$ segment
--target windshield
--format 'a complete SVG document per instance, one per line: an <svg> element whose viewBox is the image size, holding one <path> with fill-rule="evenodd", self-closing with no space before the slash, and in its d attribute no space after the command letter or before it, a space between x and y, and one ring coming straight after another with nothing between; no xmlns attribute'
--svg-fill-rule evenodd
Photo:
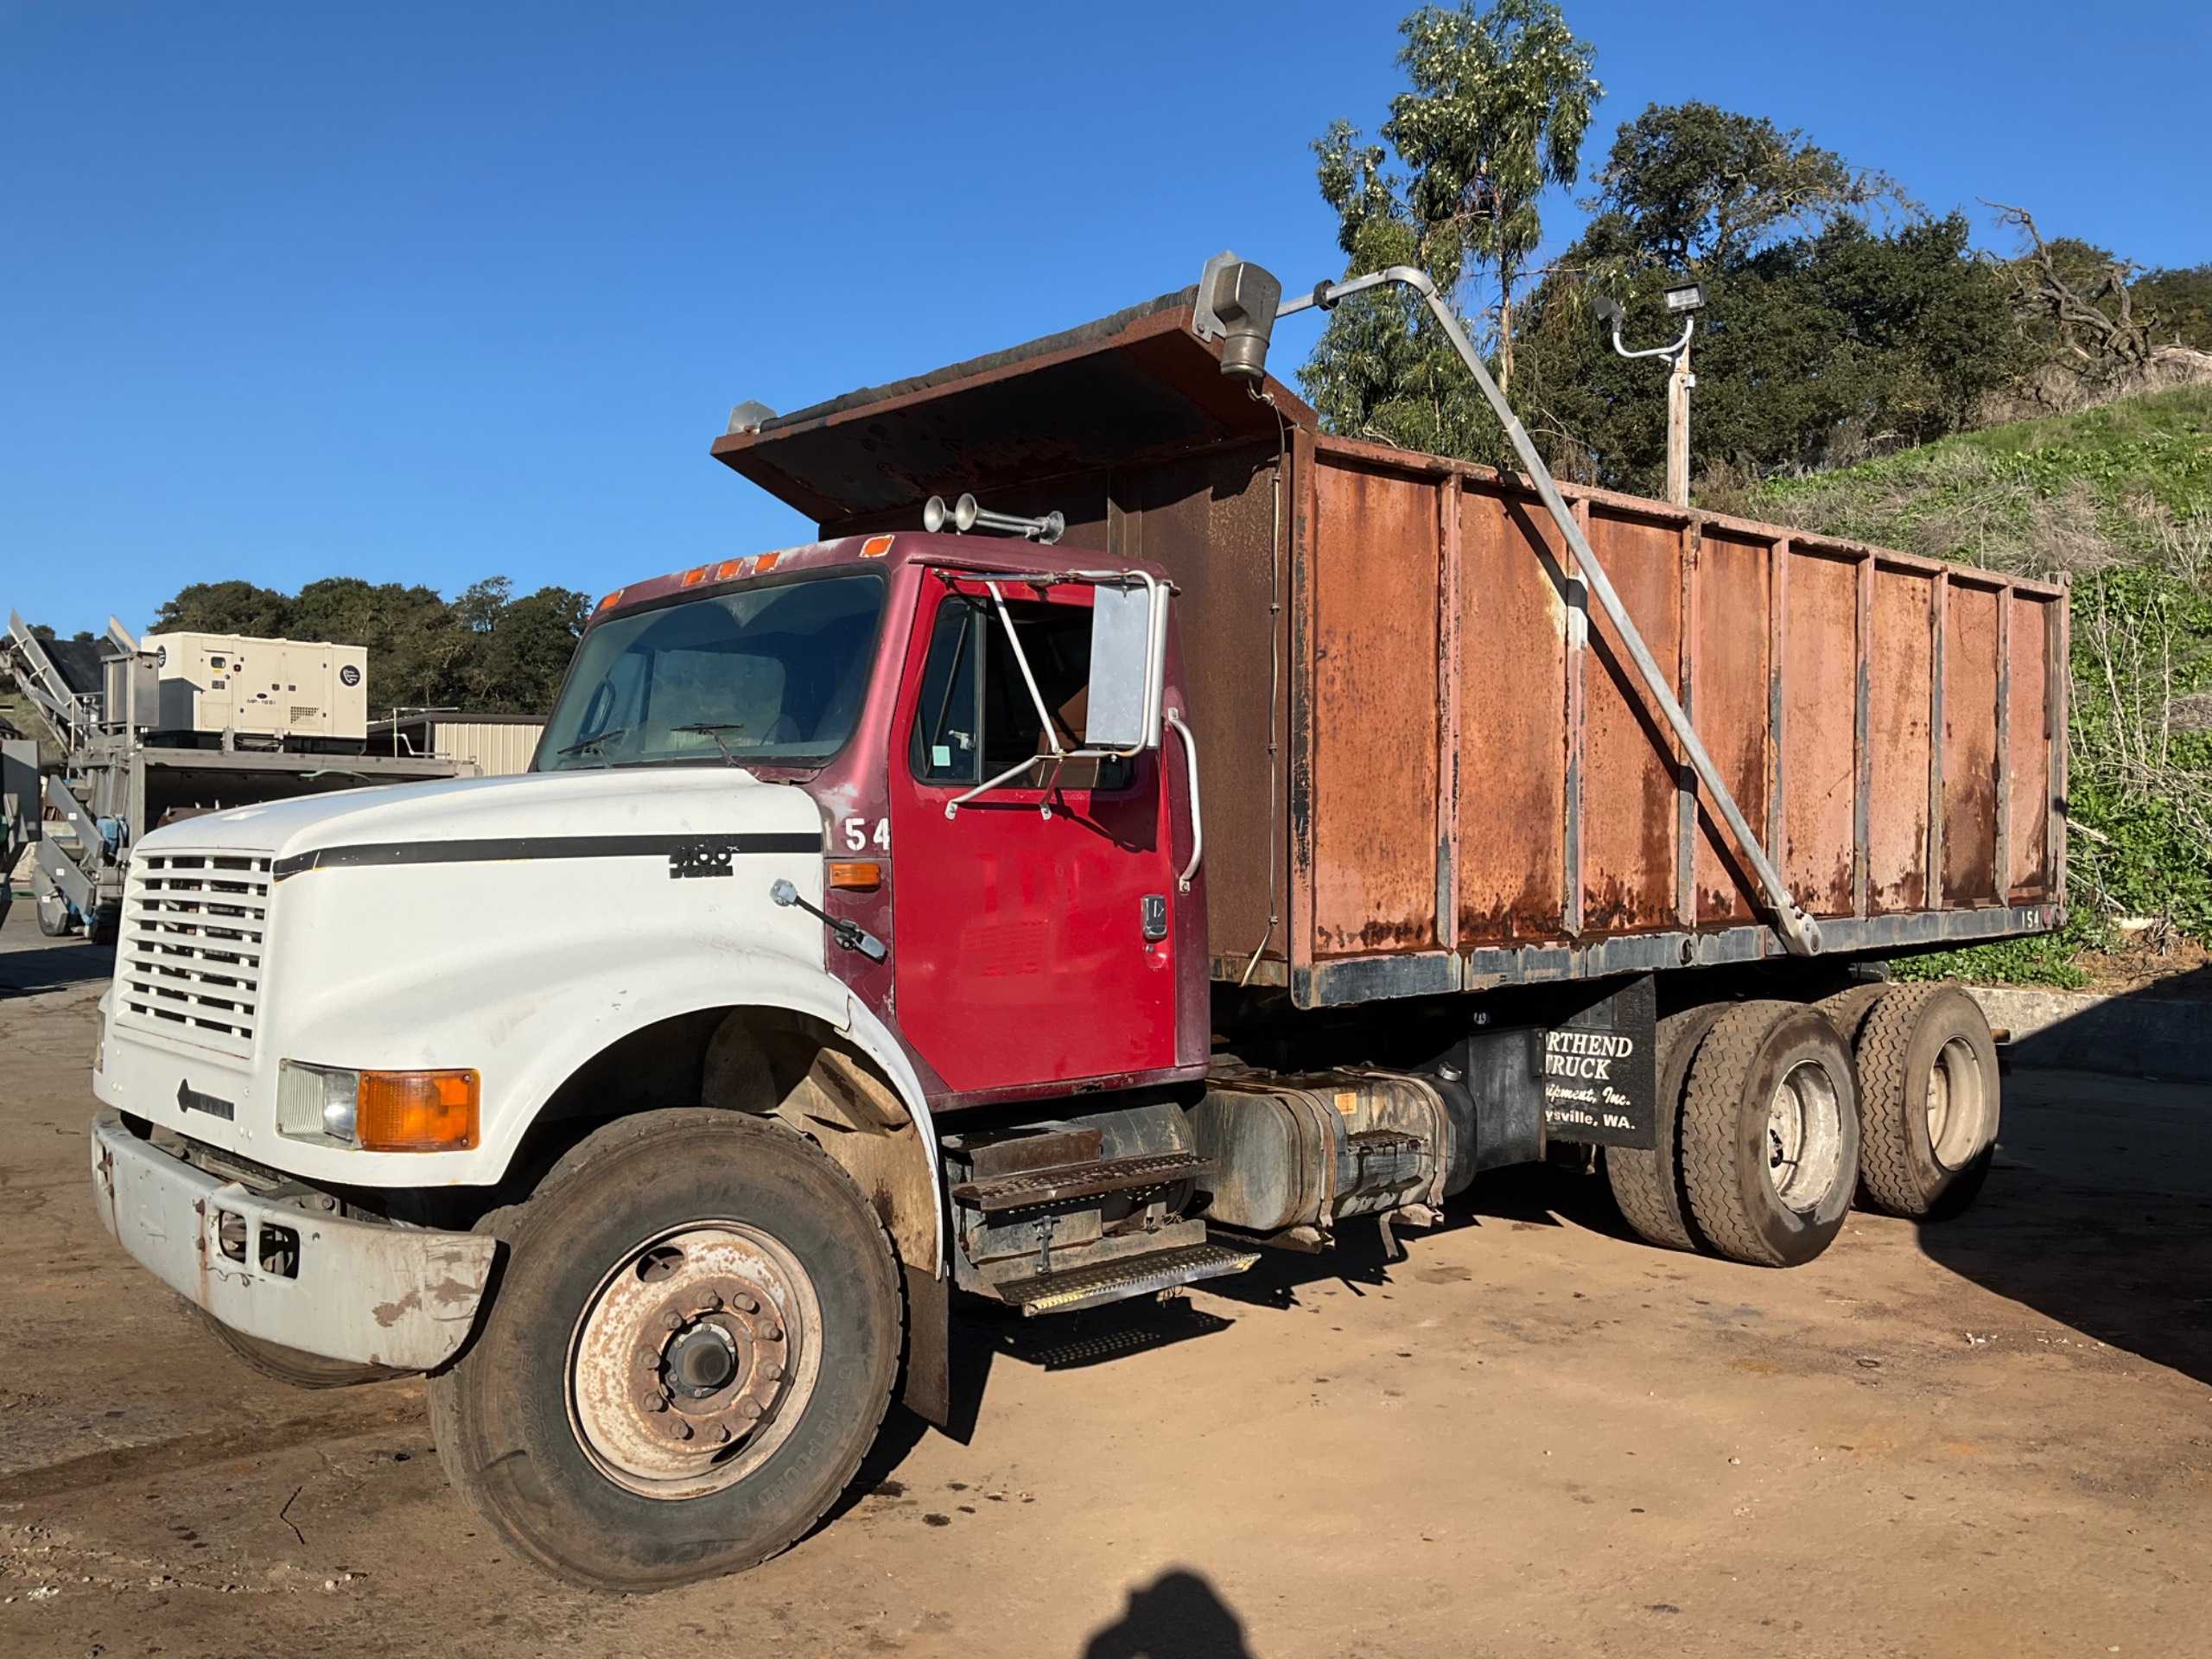
<svg viewBox="0 0 2212 1659"><path fill-rule="evenodd" d="M535 767L541 771L734 760L809 765L828 760L849 737L861 704L884 589L880 577L871 572L810 579L716 594L610 620L587 633L547 728Z"/></svg>

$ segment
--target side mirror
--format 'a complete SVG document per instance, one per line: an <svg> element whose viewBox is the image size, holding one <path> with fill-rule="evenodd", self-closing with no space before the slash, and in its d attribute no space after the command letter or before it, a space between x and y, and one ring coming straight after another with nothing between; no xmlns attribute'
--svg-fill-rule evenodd
<svg viewBox="0 0 2212 1659"><path fill-rule="evenodd" d="M1089 696L1084 741L1086 748L1131 752L1158 750L1160 744L1169 590L1147 575L1138 583L1128 585L1098 584L1094 592Z"/></svg>

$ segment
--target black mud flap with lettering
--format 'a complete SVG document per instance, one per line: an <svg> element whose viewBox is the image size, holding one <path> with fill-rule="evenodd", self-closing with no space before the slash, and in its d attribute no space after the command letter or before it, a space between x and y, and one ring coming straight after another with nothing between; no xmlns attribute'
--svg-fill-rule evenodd
<svg viewBox="0 0 2212 1659"><path fill-rule="evenodd" d="M1649 1149L1656 1145L1656 981L1645 975L1605 988L1593 987L1590 1001L1559 1023L1530 1033L1544 1134L1548 1140Z"/></svg>

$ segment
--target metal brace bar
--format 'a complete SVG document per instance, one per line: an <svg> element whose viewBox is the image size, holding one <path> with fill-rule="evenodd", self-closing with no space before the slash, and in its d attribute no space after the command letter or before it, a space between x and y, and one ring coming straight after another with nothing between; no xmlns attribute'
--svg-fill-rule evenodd
<svg viewBox="0 0 2212 1659"><path fill-rule="evenodd" d="M1769 899L1772 926L1793 954L1809 956L1821 950L1819 925L1797 904L1758 837L1755 836L1610 581L1524 429L1428 276L1415 267L1400 265L1334 284L1324 284L1312 293L1285 302L1277 311L1278 319L1319 303L1326 308L1351 295L1385 284L1401 284L1420 294L1496 414L1530 481L1576 556L1587 592L1595 596L1625 646L1649 695L1673 729Z"/></svg>

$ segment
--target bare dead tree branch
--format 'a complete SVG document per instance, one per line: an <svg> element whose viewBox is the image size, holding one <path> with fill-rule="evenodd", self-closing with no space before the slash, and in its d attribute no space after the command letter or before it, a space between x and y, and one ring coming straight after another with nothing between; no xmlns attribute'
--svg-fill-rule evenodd
<svg viewBox="0 0 2212 1659"><path fill-rule="evenodd" d="M2030 212L2023 207L1982 199L2005 223L2018 230L2028 244L2023 253L2007 261L1983 253L1982 258L2005 285L2015 315L2023 321L2048 323L2055 331L2062 349L2078 360L2084 374L2103 379L2139 371L2158 351L2152 337L2154 319L2135 317L2130 282L2138 269L2129 262L2108 258L2093 280L2084 283L2064 271Z"/></svg>

